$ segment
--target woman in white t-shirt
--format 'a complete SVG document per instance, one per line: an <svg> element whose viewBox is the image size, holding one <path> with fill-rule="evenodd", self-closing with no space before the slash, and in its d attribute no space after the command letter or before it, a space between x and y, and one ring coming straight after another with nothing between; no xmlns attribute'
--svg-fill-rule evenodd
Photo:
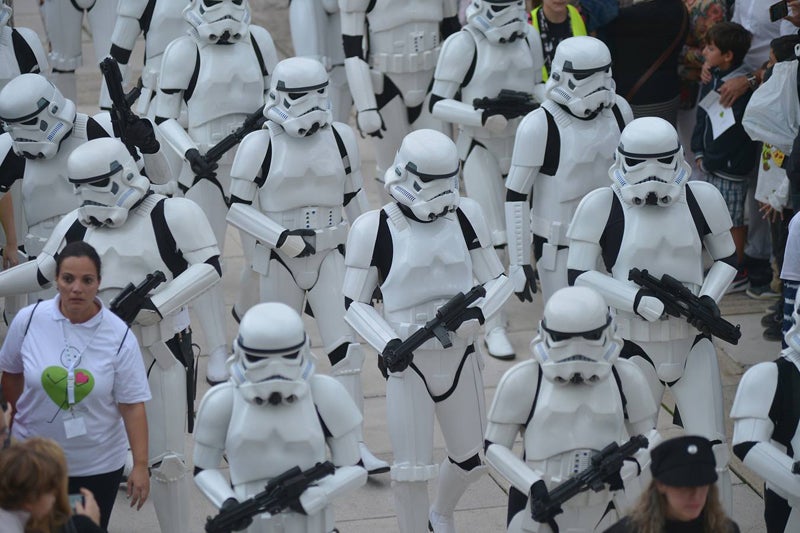
<svg viewBox="0 0 800 533"><path fill-rule="evenodd" d="M69 472L69 493L77 493L82 486L93 492L101 509L101 526L106 529L120 481L129 443L135 464L126 484L131 504L141 508L149 493L148 452L148 434L144 403L151 398L147 378L137 340L123 321L105 307L97 296L100 280L100 259L95 249L83 241L69 243L57 257L57 297L24 308L13 320L0 353L0 360L5 396L14 408L12 437L22 440L35 436L49 437L59 443L65 451Z"/></svg>

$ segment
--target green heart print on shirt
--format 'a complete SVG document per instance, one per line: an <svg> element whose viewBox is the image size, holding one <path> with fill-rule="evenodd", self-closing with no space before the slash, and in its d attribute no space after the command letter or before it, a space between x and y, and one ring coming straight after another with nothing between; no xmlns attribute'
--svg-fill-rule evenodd
<svg viewBox="0 0 800 533"><path fill-rule="evenodd" d="M41 378L42 385L45 391L53 402L63 410L67 410L69 406L67 400L67 369L59 366L50 366L45 369ZM88 370L82 369L75 369L75 404L80 403L93 389L95 381L93 376Z"/></svg>

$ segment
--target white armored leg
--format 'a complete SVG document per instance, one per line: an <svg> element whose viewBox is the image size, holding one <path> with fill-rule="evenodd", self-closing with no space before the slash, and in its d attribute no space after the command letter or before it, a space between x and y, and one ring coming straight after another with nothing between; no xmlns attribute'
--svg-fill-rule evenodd
<svg viewBox="0 0 800 533"><path fill-rule="evenodd" d="M399 94L383 107L380 112L386 131L381 132L382 138L373 137L372 141L375 151L377 170L375 177L382 182L385 171L390 168L405 136L411 131L408 121L406 108Z"/></svg>
<svg viewBox="0 0 800 533"><path fill-rule="evenodd" d="M332 366L331 374L343 385L363 416L364 411L363 406L363 390L361 378L361 373L365 357L361 345L353 343L348 346L346 357ZM364 442L363 427L359 427L358 432L359 448L362 464L369 474L385 473L389 471L389 464L373 455Z"/></svg>
<svg viewBox="0 0 800 533"><path fill-rule="evenodd" d="M704 338L696 343L690 351L682 378L671 387L686 433L700 435L718 443L713 446L719 478L717 485L720 491L721 501L728 515L732 514L732 494L729 461L730 456L725 430L721 379L715 349L710 339Z"/></svg>
<svg viewBox="0 0 800 533"><path fill-rule="evenodd" d="M459 500L470 484L478 480L486 472L486 467L482 465L466 472L447 458L440 465L436 497L430 509L429 517L434 533L455 533L453 513Z"/></svg>
<svg viewBox="0 0 800 533"><path fill-rule="evenodd" d="M250 308L259 302L259 293L260 277L258 273L254 271L252 267L253 255L255 244L255 238L243 231L239 231L240 238L244 257L244 263L240 275L240 280L239 289L236 300L234 304L233 311L238 322Z"/></svg>
<svg viewBox="0 0 800 533"><path fill-rule="evenodd" d="M172 454L166 455L158 466L151 468L151 498L154 504L159 525L162 533L186 533L189 521L189 486L190 478L188 474L189 468L179 456Z"/></svg>
<svg viewBox="0 0 800 533"><path fill-rule="evenodd" d="M192 309L197 316L200 328L205 336L209 357L206 372L206 379L211 384L217 383L227 380L228 372L225 363L229 355L225 333L225 319L222 284L218 284L199 296L192 304Z"/></svg>
<svg viewBox="0 0 800 533"><path fill-rule="evenodd" d="M492 243L495 247L507 243L504 196L505 198L505 190L500 168L494 156L485 148L481 146L475 146L470 152L463 164L463 178L467 196L478 202L481 208L492 235Z"/></svg>
<svg viewBox="0 0 800 533"><path fill-rule="evenodd" d="M545 243L542 256L537 262L537 271L540 279L543 304L546 304L552 294L558 290L568 286L567 265L568 248L557 250L557 246L549 243Z"/></svg>

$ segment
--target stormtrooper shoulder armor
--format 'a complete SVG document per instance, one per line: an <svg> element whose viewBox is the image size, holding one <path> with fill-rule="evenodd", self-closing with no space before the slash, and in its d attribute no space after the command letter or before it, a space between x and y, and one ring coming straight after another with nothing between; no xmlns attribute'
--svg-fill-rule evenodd
<svg viewBox="0 0 800 533"><path fill-rule="evenodd" d="M249 29L250 37L255 43L262 56L262 67L266 69L264 76L271 75L278 61L277 53L273 39L268 31L263 27L250 24Z"/></svg>
<svg viewBox="0 0 800 533"><path fill-rule="evenodd" d="M193 201L183 198L165 198L164 203L164 214L166 222L175 240L184 256L189 260L190 264L201 263L214 256L219 254L219 249L209 222L203 210ZM199 253L198 257L192 256Z"/></svg>
<svg viewBox="0 0 800 533"><path fill-rule="evenodd" d="M326 375L314 374L309 381L313 399L321 420L334 438L340 437L360 426L362 419L360 412L342 385L334 378Z"/></svg>
<svg viewBox="0 0 800 533"><path fill-rule="evenodd" d="M224 450L226 437L233 409L235 387L232 382L226 382L210 388L203 397L200 403L197 414L197 422L195 426L194 439L196 444L216 450ZM198 464L198 454L195 453L195 466L206 469L211 468L218 468L219 464L215 462L216 456L204 464Z"/></svg>
<svg viewBox="0 0 800 533"><path fill-rule="evenodd" d="M262 129L250 133L243 138L236 150L235 157L231 169L231 177L242 180L254 181L260 172L263 162L271 142L270 133L269 129ZM231 191L232 195L239 196L233 191Z"/></svg>
<svg viewBox="0 0 800 533"><path fill-rule="evenodd" d="M476 52L476 45L475 40L469 32L463 30L453 34L446 39L442 46L434 75L434 79L458 83L460 86L464 81L469 70Z"/></svg>
<svg viewBox="0 0 800 533"><path fill-rule="evenodd" d="M615 361L614 366L620 379L621 391L625 398L626 402L626 409L628 420L632 423L636 423L654 417L657 411L657 407L652 397L647 379L640 368L634 363L626 359L619 359Z"/></svg>
<svg viewBox="0 0 800 533"><path fill-rule="evenodd" d="M570 240L598 243L604 231L613 202L614 192L609 186L590 191L580 202L574 215L568 231L568 236Z"/></svg>
<svg viewBox="0 0 800 533"><path fill-rule="evenodd" d="M27 43L34 55L39 68L37 72L44 73L47 69L48 65L47 56L37 33L31 29L26 27L15 27L14 29Z"/></svg>
<svg viewBox="0 0 800 533"><path fill-rule="evenodd" d="M475 200L465 197L460 198L458 210L464 215L472 227L479 242L482 248L484 247L491 246L492 242L491 234L479 204Z"/></svg>
<svg viewBox="0 0 800 533"><path fill-rule="evenodd" d="M729 232L732 224L729 212L724 199L717 188L713 184L703 181L692 181L685 184L694 196L710 231L712 235Z"/></svg>
<svg viewBox="0 0 800 533"><path fill-rule="evenodd" d="M493 402L488 415L488 420L495 423L525 425L531 412L534 401L538 393L538 384L541 378L539 364L532 359L515 365L505 373L498 384Z"/></svg>
<svg viewBox="0 0 800 533"><path fill-rule="evenodd" d="M742 377L738 386L735 398L731 409L730 416L733 420L744 418L759 418L764 419L768 418L777 387L778 377L778 366L773 362L761 362L748 369Z"/></svg>
<svg viewBox="0 0 800 533"><path fill-rule="evenodd" d="M166 48L162 59L161 72L159 80L159 89L163 91L182 90L186 89L189 85L195 70L198 59L198 47L196 42L190 36L182 36L172 41Z"/></svg>
<svg viewBox="0 0 800 533"><path fill-rule="evenodd" d="M381 215L381 210L373 210L363 214L354 221L349 232L348 236L345 259L345 263L346 267L367 268L370 266L377 236L378 228Z"/></svg>

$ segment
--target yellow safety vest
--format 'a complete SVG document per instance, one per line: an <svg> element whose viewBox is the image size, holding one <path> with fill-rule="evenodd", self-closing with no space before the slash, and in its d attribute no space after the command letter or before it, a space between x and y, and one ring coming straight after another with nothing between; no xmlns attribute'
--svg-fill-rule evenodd
<svg viewBox="0 0 800 533"><path fill-rule="evenodd" d="M572 4L567 4L568 16L570 23L572 34L572 36L587 36L587 31L584 22L578 10ZM539 32L538 15L539 10L541 10L541 6L540 6L531 11L531 22L535 29ZM543 81L547 81L549 74L545 66L543 66L542 69Z"/></svg>

